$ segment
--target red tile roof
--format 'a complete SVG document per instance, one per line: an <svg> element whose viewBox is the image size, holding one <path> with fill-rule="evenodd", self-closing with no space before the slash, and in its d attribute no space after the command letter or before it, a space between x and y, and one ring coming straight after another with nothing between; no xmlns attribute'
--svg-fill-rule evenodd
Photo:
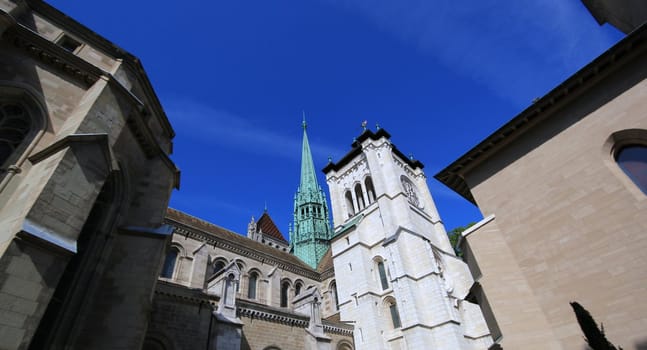
<svg viewBox="0 0 647 350"><path fill-rule="evenodd" d="M288 243L271 218L267 212L264 212L257 222L257 230L262 231L263 234L267 235L287 244Z"/></svg>

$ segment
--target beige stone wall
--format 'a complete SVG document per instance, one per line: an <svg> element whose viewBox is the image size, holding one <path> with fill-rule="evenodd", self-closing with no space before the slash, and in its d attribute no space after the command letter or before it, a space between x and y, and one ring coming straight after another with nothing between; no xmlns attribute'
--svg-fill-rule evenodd
<svg viewBox="0 0 647 350"><path fill-rule="evenodd" d="M172 246L176 247L181 251L175 267L173 278L164 280L194 288L204 288L205 279L210 278L214 261L222 260L227 262L236 261L242 267L240 284L236 298L247 300L275 307L280 307L280 286L282 281L288 281L290 285L287 310L292 310L291 302L294 298L296 292L295 287L297 283L302 284L302 292L312 286L319 289L323 297L322 316L327 317L338 312L334 307L332 290L330 286L334 278L329 278L323 281L319 281L278 267L270 262L266 262L247 256L211 245L207 245L198 240L178 234L174 234L172 240ZM249 277L252 271L259 272L259 277L255 299L248 299Z"/></svg>
<svg viewBox="0 0 647 350"><path fill-rule="evenodd" d="M547 319L548 327L538 326L537 341L556 339L564 350L583 347L582 335L568 302L576 300L588 309L598 322L602 322L609 340L627 349L646 342L647 303L643 302L647 291L647 233L647 197L626 176L615 163L609 141L613 133L629 129L647 129L647 74L646 57L643 53L599 82L583 95L554 111L550 119L532 129L467 175L466 179L484 216L495 213L498 230L476 233L469 240L483 274L483 283L489 298L503 324L519 322L526 317L524 308L515 310L510 303L519 295L515 280L529 300L534 297L542 312L535 317ZM503 348L529 348L512 339L514 330L503 331ZM511 288L506 292L496 281L500 281Z"/></svg>
<svg viewBox="0 0 647 350"><path fill-rule="evenodd" d="M244 324L243 329L243 333L241 345L241 350L262 350L270 346L276 346L283 350L301 350L305 348L305 344L306 332L304 328L287 325L276 322L271 322L263 320L245 318L241 318Z"/></svg>
<svg viewBox="0 0 647 350"><path fill-rule="evenodd" d="M207 349L207 346L212 306L206 303L177 296L173 296L156 293L152 309L150 314L151 320L147 335L147 340L154 340L160 343L172 346L173 350L203 349ZM211 327L215 327L212 322Z"/></svg>
<svg viewBox="0 0 647 350"><path fill-rule="evenodd" d="M0 339L8 339L1 345L8 349L27 348L38 328L44 324L52 324L54 337L42 343L53 347L78 346L93 348L131 349L140 347L147 326L151 297L168 234L156 231L161 224L171 191L176 184L176 168L168 158L173 133L145 76L132 56L42 2L36 1L18 1L18 8L4 1L0 5L0 101L20 102L30 113L34 127L29 135L3 166L0 182L0 315L7 315L5 322L0 322ZM40 322L55 290L61 291L60 277L71 288L56 299L62 302L61 311L48 322ZM70 52L58 44L63 34L79 40L80 47ZM114 78L113 73L120 69L129 73L128 87ZM67 274L63 274L68 266L78 266ZM99 202L100 193L104 193L103 202Z"/></svg>

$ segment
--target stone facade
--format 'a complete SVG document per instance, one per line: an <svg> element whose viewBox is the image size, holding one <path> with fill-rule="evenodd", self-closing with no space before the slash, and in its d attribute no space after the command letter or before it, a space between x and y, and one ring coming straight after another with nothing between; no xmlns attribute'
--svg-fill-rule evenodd
<svg viewBox="0 0 647 350"><path fill-rule="evenodd" d="M161 226L171 189L178 186L178 172L170 158L174 133L137 58L122 50L41 1L0 1L0 108L3 120L0 130L3 150L0 163L0 342L3 349L83 347L97 349L131 349L141 347L147 325L148 313L159 267L170 233Z"/></svg>
<svg viewBox="0 0 647 350"><path fill-rule="evenodd" d="M168 270L171 274L165 275L166 265L155 293L151 324L146 341L154 349L193 349L199 344L215 344L226 338L230 345L224 348L257 349L275 348L284 349L353 349L353 326L339 321L333 289L335 285L334 275L325 263L330 263L330 259L323 259L319 270L311 268L295 256L278 248L243 236L173 209L168 209L166 223L174 229L170 250L174 263ZM302 300L316 291L318 298L316 302L322 333L313 332L312 307ZM239 341L235 344L235 332L230 322L222 322L223 317L241 323ZM233 270L232 299L221 300L226 293L229 273ZM223 309L223 303L233 305L234 314L228 314Z"/></svg>
<svg viewBox="0 0 647 350"><path fill-rule="evenodd" d="M341 320L353 321L355 326L355 341L357 349L485 349L493 342L479 308L466 299L473 282L467 266L454 253L427 186L421 163L407 158L390 142L390 135L382 128L375 133L365 130L353 143L351 151L336 164L330 163L324 170L330 190L335 232L332 244L332 256L338 289Z"/></svg>
<svg viewBox="0 0 647 350"><path fill-rule="evenodd" d="M643 301L647 279L646 263L647 225L644 219L647 208L647 196L624 172L616 161L617 154L627 145L647 146L647 43L647 28L643 25L440 173L436 177L479 206L487 220L465 232L462 246L475 278L482 289L482 298L491 308L490 318L498 329L498 342L506 349L576 349L585 347L583 336L569 302L576 301L583 305L603 327L609 341L624 348L644 348L647 344L645 325L647 321L647 306Z"/></svg>

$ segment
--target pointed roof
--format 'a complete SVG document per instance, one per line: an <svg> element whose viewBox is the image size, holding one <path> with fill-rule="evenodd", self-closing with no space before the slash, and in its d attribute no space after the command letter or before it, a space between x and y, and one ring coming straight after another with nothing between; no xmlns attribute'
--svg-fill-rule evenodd
<svg viewBox="0 0 647 350"><path fill-rule="evenodd" d="M269 236L287 244L288 243L269 215L266 210L262 215L257 222L257 229L265 235Z"/></svg>
<svg viewBox="0 0 647 350"><path fill-rule="evenodd" d="M318 185L314 165L306 131L307 125L304 116L303 125L303 140L302 151L301 174L301 179L300 184L299 191L303 192L308 191L318 191Z"/></svg>

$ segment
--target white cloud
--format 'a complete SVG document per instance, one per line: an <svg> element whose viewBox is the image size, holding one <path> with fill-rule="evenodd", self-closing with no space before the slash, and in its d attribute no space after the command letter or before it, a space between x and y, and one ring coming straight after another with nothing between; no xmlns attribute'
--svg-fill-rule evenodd
<svg viewBox="0 0 647 350"><path fill-rule="evenodd" d="M421 52L434 57L448 68L477 81L501 97L523 106L527 105L533 97L539 96L613 44L613 39L596 28L595 22L578 1L551 0L531 1L511 1L489 0L474 1L424 0L322 0L351 11L356 12L371 19L379 27L397 38L418 48Z"/></svg>
<svg viewBox="0 0 647 350"><path fill-rule="evenodd" d="M251 118L246 118L185 98L171 98L166 100L165 107L166 113L180 134L185 131L190 133L187 137L197 137L207 142L249 153L260 154L268 156L288 158L296 160L301 158L301 133L289 135L267 127L253 123ZM321 158L343 154L337 148L318 143L310 145L314 157ZM296 123L300 119L295 119Z"/></svg>

